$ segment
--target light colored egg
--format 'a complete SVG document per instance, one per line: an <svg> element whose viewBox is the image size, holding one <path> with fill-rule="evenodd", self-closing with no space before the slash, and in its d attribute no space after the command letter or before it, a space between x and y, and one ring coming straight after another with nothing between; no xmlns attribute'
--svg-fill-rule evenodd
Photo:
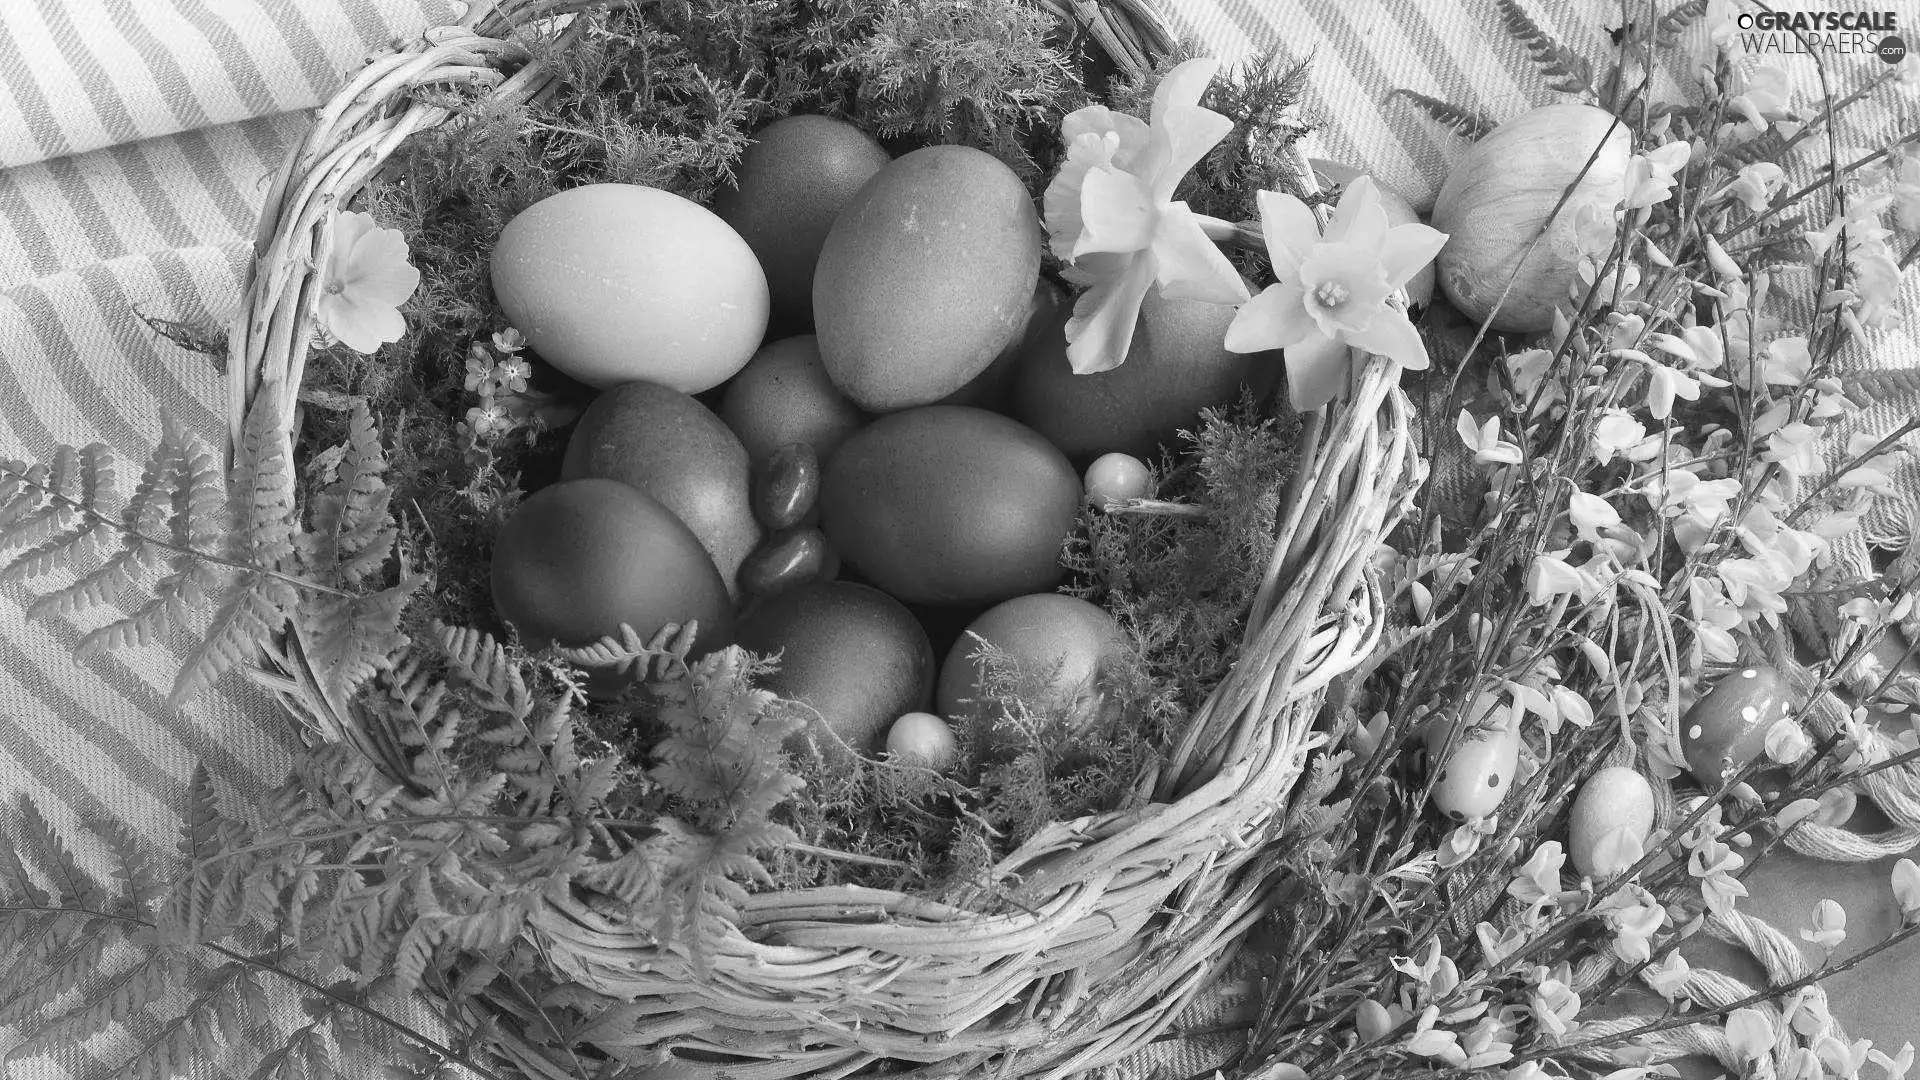
<svg viewBox="0 0 1920 1080"><path fill-rule="evenodd" d="M1479 726L1496 704L1491 695L1483 695L1472 707L1465 732L1457 738L1443 760L1434 760L1432 766L1436 771L1431 801L1451 820L1463 822L1483 818L1493 813L1509 791L1518 771L1521 740L1518 727L1510 722L1491 730ZM1435 723L1426 731L1426 744L1430 755L1437 759L1446 748L1448 724Z"/></svg>
<svg viewBox="0 0 1920 1080"><path fill-rule="evenodd" d="M767 277L748 244L714 213L681 196L645 186L607 183L570 189L541 200L514 217L503 231L491 256L491 278L496 300L539 357L570 376L596 388L645 379L691 394L717 386L741 369L760 344L769 320Z"/></svg>
<svg viewBox="0 0 1920 1080"><path fill-rule="evenodd" d="M926 712L913 712L901 716L889 729L886 740L887 751L896 759L942 772L958 761L960 754L958 743L952 728L940 717Z"/></svg>
<svg viewBox="0 0 1920 1080"><path fill-rule="evenodd" d="M1003 601L977 618L953 645L942 667L935 696L940 711L945 716L976 715L988 667L983 654L987 646L1008 657L1025 683L1050 678L1041 696L1071 701L1075 715L1090 721L1099 711L1097 680L1103 666L1125 653L1128 640L1115 618L1103 608L1079 598L1056 593L1038 593Z"/></svg>
<svg viewBox="0 0 1920 1080"><path fill-rule="evenodd" d="M1583 785L1570 811L1568 852L1577 871L1599 880L1608 879L1629 869L1643 851L1644 844L1652 832L1656 807L1654 792L1645 777L1633 768L1614 766L1599 771Z"/></svg>

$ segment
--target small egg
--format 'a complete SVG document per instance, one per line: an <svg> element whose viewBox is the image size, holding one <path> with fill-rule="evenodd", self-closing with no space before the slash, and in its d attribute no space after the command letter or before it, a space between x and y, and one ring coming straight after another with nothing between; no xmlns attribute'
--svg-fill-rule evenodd
<svg viewBox="0 0 1920 1080"><path fill-rule="evenodd" d="M1756 665L1740 668L1725 676L1685 714L1681 722L1681 744L1689 771L1704 788L1717 789L1728 775L1744 768L1765 752L1767 734L1773 725L1792 713L1791 689L1784 678L1772 667Z"/></svg>
<svg viewBox="0 0 1920 1080"><path fill-rule="evenodd" d="M762 347L728 386L718 409L719 417L732 429L754 461L761 461L785 443L805 442L825 461L847 436L864 424L865 414L836 389L826 373L814 335L804 335L777 340Z"/></svg>
<svg viewBox="0 0 1920 1080"><path fill-rule="evenodd" d="M774 533L743 562L739 574L740 589L752 596L769 597L802 584L823 578L827 562L828 547L824 535L818 528L806 527Z"/></svg>
<svg viewBox="0 0 1920 1080"><path fill-rule="evenodd" d="M638 185L604 183L563 190L521 211L504 228L491 255L490 274L496 300L539 358L582 383L601 388L637 380L652 381L691 394L720 385L743 367L764 337L769 309L766 277L748 244L714 213L676 194Z"/></svg>
<svg viewBox="0 0 1920 1080"><path fill-rule="evenodd" d="M1088 467L1083 481L1088 501L1094 506L1104 508L1112 503L1147 497L1152 492L1152 475L1145 463L1130 455L1116 452L1102 455Z"/></svg>
<svg viewBox="0 0 1920 1080"><path fill-rule="evenodd" d="M1569 827L1569 853L1576 870L1597 880L1606 880L1629 869L1643 852L1643 846L1653 830L1656 806L1653 789L1645 777L1631 767L1615 766L1600 770L1583 785L1571 809Z"/></svg>
<svg viewBox="0 0 1920 1080"><path fill-rule="evenodd" d="M813 510L818 498L820 483L820 466L817 454L809 444L798 441L779 448L760 465L754 486L754 510L762 524L773 530L788 529L798 524Z"/></svg>
<svg viewBox="0 0 1920 1080"><path fill-rule="evenodd" d="M1495 811L1514 782L1519 765L1520 733L1510 720L1491 730L1480 726L1498 702L1490 695L1483 695L1473 704L1465 733L1456 738L1446 759L1432 763L1437 771L1431 797L1437 808L1452 820L1462 822L1483 818ZM1436 756L1446 747L1448 724L1434 723L1426 730L1425 740L1429 753Z"/></svg>
<svg viewBox="0 0 1920 1080"><path fill-rule="evenodd" d="M960 753L958 743L952 728L940 717L926 712L913 712L904 715L894 722L887 735L886 746L890 755L903 762L910 762L937 771L944 771L958 761Z"/></svg>

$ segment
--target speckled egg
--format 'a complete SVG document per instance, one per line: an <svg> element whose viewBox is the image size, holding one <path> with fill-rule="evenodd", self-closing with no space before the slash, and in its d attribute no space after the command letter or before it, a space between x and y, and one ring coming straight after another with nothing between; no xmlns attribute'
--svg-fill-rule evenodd
<svg viewBox="0 0 1920 1080"><path fill-rule="evenodd" d="M714 213L679 195L639 185L604 183L563 190L521 211L504 229L490 258L491 280L496 300L539 358L594 388L646 379L690 394L721 384L744 366L764 337L770 311L765 274L747 243Z"/></svg>
<svg viewBox="0 0 1920 1080"><path fill-rule="evenodd" d="M1792 689L1774 668L1755 665L1736 670L1723 677L1681 720L1681 744L1690 774L1705 788L1717 789L1727 774L1740 770L1764 754L1767 734L1773 725L1792 712Z"/></svg>
<svg viewBox="0 0 1920 1080"><path fill-rule="evenodd" d="M813 307L819 346L830 378L852 401L871 411L891 411L934 402L958 389L985 369L1024 325L1040 264L1041 232L1031 197L1016 173L990 154L966 146L936 145L914 151L882 167L851 199L827 235L814 275Z"/></svg>

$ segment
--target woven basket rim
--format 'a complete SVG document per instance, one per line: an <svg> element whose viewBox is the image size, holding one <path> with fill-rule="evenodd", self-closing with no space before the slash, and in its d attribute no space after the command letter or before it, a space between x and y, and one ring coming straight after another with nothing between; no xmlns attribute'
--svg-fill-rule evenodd
<svg viewBox="0 0 1920 1080"><path fill-rule="evenodd" d="M1318 422L1315 456L1300 467L1240 661L1196 716L1151 801L1138 809L1055 823L1003 860L994 876L1018 881L1019 904L982 912L887 890L834 886L754 894L742 913L745 934L718 950L709 979L697 978L687 956L584 906L550 906L534 919L561 974L617 999L659 999L663 1012L626 1032L618 1045L670 1044L738 1054L759 1063L730 1075L838 1077L883 1057L919 1061L943 1076L1017 1050L1050 1079L1121 1059L1164 1027L1232 952L1268 899L1259 844L1283 824L1289 796L1319 738L1310 730L1328 684L1371 653L1385 620L1372 565L1373 551L1406 509L1420 470L1409 405L1391 363L1375 356L1363 368L1347 401ZM490 0L474 4L462 22L375 57L318 112L312 132L287 156L266 200L229 353L230 412L236 440L249 406L266 390L281 404L279 431L290 454L322 267L328 263L329 221L404 140L451 115L409 97L416 87L462 85L509 100L539 93L542 75L508 27L606 5L608 0ZM1031 0L1081 29L1119 65L1137 71L1178 43L1147 0ZM350 710L326 717L301 716L303 736L346 740L381 763L378 734L357 730ZM537 1076L569 1075L525 1044L522 1064ZM794 1024L821 1046L795 1046ZM1025 1016L1007 1021L1008 1007L1025 1001ZM821 986L850 986L838 1001ZM730 1042L696 1035L723 1029Z"/></svg>

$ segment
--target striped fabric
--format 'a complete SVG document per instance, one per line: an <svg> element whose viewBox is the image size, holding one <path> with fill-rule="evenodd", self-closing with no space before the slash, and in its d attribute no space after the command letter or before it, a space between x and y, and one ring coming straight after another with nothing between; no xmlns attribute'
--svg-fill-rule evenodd
<svg viewBox="0 0 1920 1080"><path fill-rule="evenodd" d="M268 179L319 103L372 51L453 16L450 0L0 0L0 456L42 456L58 443L103 443L121 457L126 484L169 416L216 444L222 437L223 376L205 359L161 340L139 317L225 321L235 310L247 246ZM124 819L169 848L191 768L202 761L237 800L283 774L289 742L269 706L243 689L231 689L176 716L162 706L176 659L164 650L120 652L77 667L67 654L87 625L25 625L17 596L0 595L0 801L30 795L70 834L83 819ZM1503 117L1555 98L1486 0L1169 0L1176 26L1229 61L1283 53L1315 59L1312 106L1323 122L1316 153L1360 166L1424 206L1461 146L1388 92L1403 86ZM1576 0L1522 0L1541 22L1581 51L1598 52L1613 4ZM49 1077L91 1078L128 1045L122 1031L69 1050ZM1861 364L1910 372L1920 348L1906 330ZM1862 421L1882 428L1912 400L1884 405Z"/></svg>

